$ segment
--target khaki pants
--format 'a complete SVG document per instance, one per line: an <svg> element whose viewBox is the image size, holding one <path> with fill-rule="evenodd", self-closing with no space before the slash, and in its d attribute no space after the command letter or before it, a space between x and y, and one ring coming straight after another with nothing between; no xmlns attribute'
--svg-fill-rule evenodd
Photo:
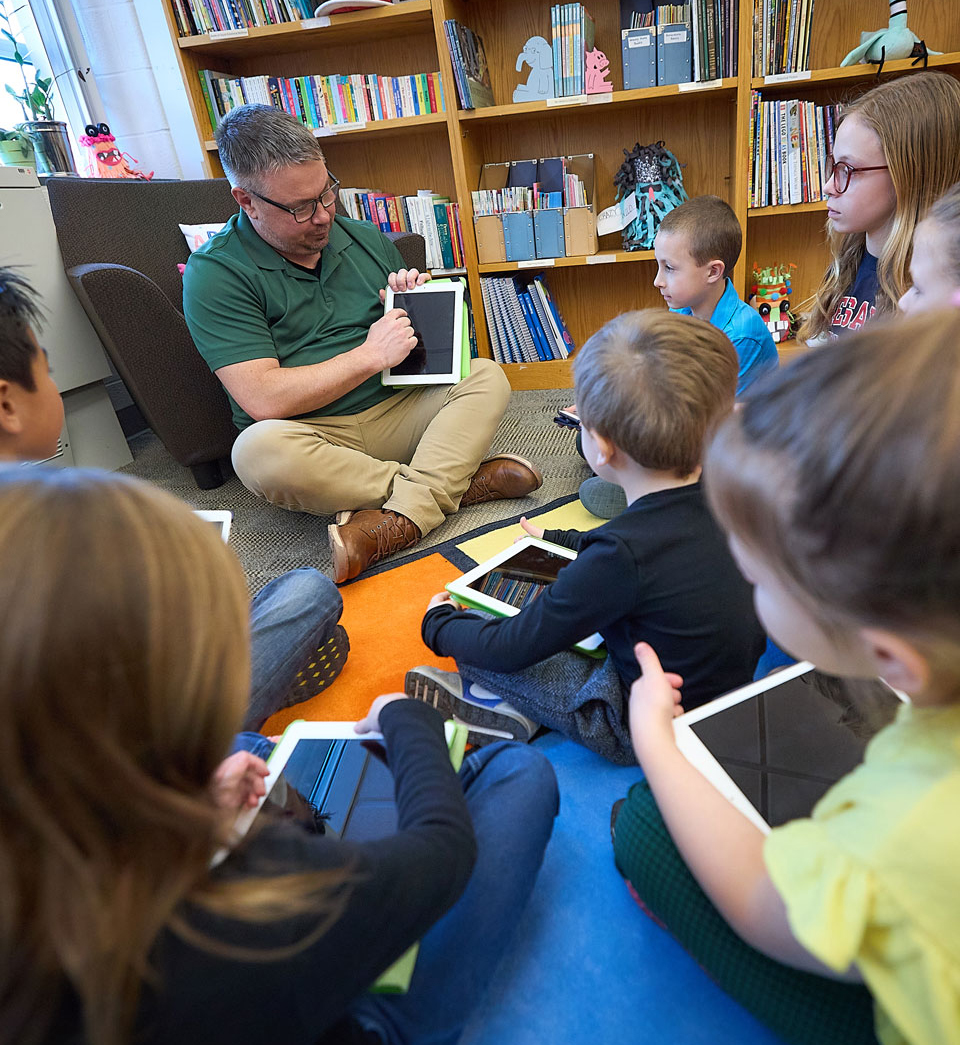
<svg viewBox="0 0 960 1045"><path fill-rule="evenodd" d="M326 515L342 510L389 508L411 519L424 535L439 525L447 514L453 513L485 453L509 400L510 386L499 365L488 359L473 359L469 376L452 386L418 386L400 392L358 414L260 421L242 431L233 447L232 460L237 475L250 491L286 509Z"/></svg>

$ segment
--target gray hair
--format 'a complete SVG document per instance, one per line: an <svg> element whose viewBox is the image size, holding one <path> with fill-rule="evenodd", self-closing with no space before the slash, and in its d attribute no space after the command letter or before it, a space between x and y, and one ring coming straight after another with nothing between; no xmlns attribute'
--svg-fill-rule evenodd
<svg viewBox="0 0 960 1045"><path fill-rule="evenodd" d="M275 107L261 104L246 104L232 109L221 121L215 133L221 164L227 178L234 187L259 187L263 176L291 166L325 159L317 140L309 130L293 116Z"/></svg>

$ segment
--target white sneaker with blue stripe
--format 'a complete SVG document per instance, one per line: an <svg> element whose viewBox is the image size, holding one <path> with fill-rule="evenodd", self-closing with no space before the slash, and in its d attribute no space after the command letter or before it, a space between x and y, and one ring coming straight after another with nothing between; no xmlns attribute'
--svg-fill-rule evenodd
<svg viewBox="0 0 960 1045"><path fill-rule="evenodd" d="M437 708L446 717L468 725L468 742L480 746L502 740L528 742L539 727L537 723L523 715L515 708L487 689L474 682L468 682L464 693L464 681L458 673L445 671L429 666L420 666L407 672L405 678L405 692L408 696Z"/></svg>

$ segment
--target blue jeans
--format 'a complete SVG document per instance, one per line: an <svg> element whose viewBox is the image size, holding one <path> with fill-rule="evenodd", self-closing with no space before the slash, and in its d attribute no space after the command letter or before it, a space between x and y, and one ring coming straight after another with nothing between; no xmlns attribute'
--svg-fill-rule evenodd
<svg viewBox="0 0 960 1045"><path fill-rule="evenodd" d="M269 716L286 705L294 681L310 654L331 637L342 612L342 601L339 591L328 577L311 568L302 568L290 571L268 583L254 599L251 608L251 693L244 729L258 729Z"/></svg>
<svg viewBox="0 0 960 1045"><path fill-rule="evenodd" d="M364 994L352 1004L351 1013L363 1027L379 1035L386 1045L455 1045L472 1012L480 1002L507 947L532 890L559 807L559 795L553 765L537 750L524 745L501 742L476 750L465 758L459 774L478 841L478 858L462 898L423 936L409 990L405 995ZM235 739L234 750L246 749L265 759L275 745L257 733L242 733Z"/></svg>
<svg viewBox="0 0 960 1045"><path fill-rule="evenodd" d="M466 890L454 906L423 937L409 990L405 995L366 994L354 1002L350 1011L362 1026L377 1033L386 1045L455 1045L475 1007L480 1003L520 919L536 879L560 804L556 778L550 762L536 749L513 743L497 743L472 752L463 762L460 777L478 840L478 858Z"/></svg>

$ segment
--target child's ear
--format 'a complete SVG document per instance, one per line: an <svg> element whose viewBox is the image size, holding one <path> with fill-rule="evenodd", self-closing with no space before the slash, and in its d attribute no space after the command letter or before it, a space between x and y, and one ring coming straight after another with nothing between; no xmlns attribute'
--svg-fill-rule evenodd
<svg viewBox="0 0 960 1045"><path fill-rule="evenodd" d="M724 262L718 259L714 259L708 262L707 281L712 284L725 279L725 266Z"/></svg>
<svg viewBox="0 0 960 1045"><path fill-rule="evenodd" d="M592 429L588 429L592 440L597 450L599 464L604 465L610 463L618 450L614 443L606 437L600 434Z"/></svg>
<svg viewBox="0 0 960 1045"><path fill-rule="evenodd" d="M930 665L925 655L918 650L916 646L899 636L881 629L862 628L860 634L874 663L876 673L890 685L905 692L911 696L923 692L930 683Z"/></svg>
<svg viewBox="0 0 960 1045"><path fill-rule="evenodd" d="M5 434L11 436L19 435L22 431L23 425L23 418L17 407L17 398L15 394L15 387L10 381L0 381L0 434Z"/></svg>

